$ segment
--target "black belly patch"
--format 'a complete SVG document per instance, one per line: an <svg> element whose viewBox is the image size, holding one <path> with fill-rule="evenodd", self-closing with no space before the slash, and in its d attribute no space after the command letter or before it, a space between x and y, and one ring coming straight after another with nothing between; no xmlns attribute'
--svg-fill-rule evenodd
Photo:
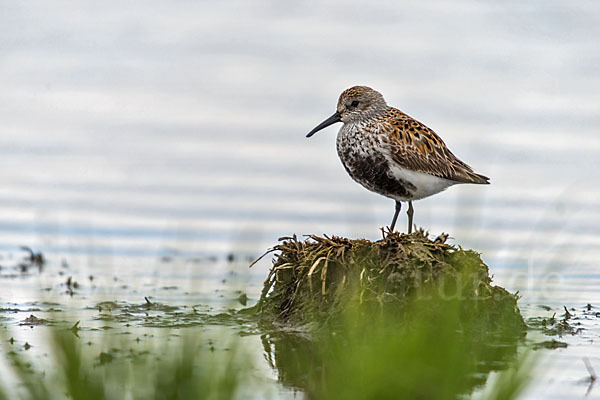
<svg viewBox="0 0 600 400"><path fill-rule="evenodd" d="M342 162L345 168L352 178L368 189L388 197L392 196L408 198L412 197L412 193L417 189L412 183L399 179L393 176L387 160L382 156L360 156L347 150L342 155Z"/></svg>

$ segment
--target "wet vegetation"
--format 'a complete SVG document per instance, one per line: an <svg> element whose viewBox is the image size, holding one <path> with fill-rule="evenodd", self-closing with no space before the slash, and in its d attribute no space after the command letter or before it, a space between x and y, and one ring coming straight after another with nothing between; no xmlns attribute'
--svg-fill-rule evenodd
<svg viewBox="0 0 600 400"><path fill-rule="evenodd" d="M491 284L488 268L475 251L465 250L444 243L444 236L431 241L424 231L411 234L386 233L381 241L353 240L344 238L310 236L307 240L298 241L296 237L285 238L273 249L278 252L256 308L261 320L266 323L285 324L299 328L305 324L336 323L343 310L352 309L359 314L372 315L384 314L386 318L394 317L401 320L422 309L421 304L427 303L429 307L445 307L446 303L456 305L459 319L465 328L489 332L503 330L520 337L525 333L525 324L517 306L517 296ZM442 317L444 309L432 316Z"/></svg>

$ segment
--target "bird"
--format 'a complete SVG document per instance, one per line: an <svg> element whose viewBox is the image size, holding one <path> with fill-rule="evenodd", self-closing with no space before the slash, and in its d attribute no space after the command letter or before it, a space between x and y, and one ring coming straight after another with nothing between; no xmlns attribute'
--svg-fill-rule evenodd
<svg viewBox="0 0 600 400"><path fill-rule="evenodd" d="M412 202L438 193L456 184L489 184L489 178L474 172L472 168L453 154L438 135L430 128L396 108L389 106L381 93L367 86L354 86L343 91L338 100L336 112L305 135L309 138L319 131L337 122L344 123L338 133L336 141L337 152L345 169L351 177L365 188L395 201L395 211L389 230L393 233L401 207L401 202L408 202L408 234L412 232L414 210Z"/></svg>

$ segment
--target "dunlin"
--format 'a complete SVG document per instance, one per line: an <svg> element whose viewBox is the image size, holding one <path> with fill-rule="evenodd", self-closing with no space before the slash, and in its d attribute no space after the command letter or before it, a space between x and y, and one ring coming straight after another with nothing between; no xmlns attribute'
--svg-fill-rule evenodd
<svg viewBox="0 0 600 400"><path fill-rule="evenodd" d="M395 200L395 211L390 227L393 232L401 206L402 201L408 202L408 234L412 231L414 209L411 201L422 199L440 192L453 185L461 183L489 184L489 178L474 172L471 167L457 158L446 146L442 140L433 130L399 110L388 105L380 93L366 86L355 86L346 90L340 95L335 113L308 133L308 137L328 126L337 122L344 122L337 136L337 148L338 154L346 170L353 179L369 190Z"/></svg>

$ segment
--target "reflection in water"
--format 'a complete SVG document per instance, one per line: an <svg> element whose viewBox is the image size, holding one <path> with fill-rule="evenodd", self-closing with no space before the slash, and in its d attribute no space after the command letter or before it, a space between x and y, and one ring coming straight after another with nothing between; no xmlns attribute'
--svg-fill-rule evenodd
<svg viewBox="0 0 600 400"><path fill-rule="evenodd" d="M315 339L300 333L273 332L261 335L266 360L277 373L278 379L284 386L308 392L309 398L330 398L334 394L339 394L341 398L415 398L454 398L458 395L469 393L486 382L488 375L491 371L501 371L515 365L518 345L522 343L520 337L489 332L481 335L447 335L449 326L432 329L433 335L427 337L427 331L421 331L418 338L403 334L402 330L381 335L380 331L373 334L373 330L382 328L375 324L360 342L342 332L332 336L325 335Z"/></svg>

